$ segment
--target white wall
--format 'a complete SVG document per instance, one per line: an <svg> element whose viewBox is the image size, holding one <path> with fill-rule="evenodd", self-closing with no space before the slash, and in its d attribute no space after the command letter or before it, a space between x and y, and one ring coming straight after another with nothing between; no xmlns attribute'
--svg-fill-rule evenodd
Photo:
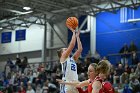
<svg viewBox="0 0 140 93"><path fill-rule="evenodd" d="M67 43L68 39L67 41L68 36L67 32L68 34L68 31L65 25L65 19L62 23L58 23L54 25L54 28L64 41L67 45ZM60 46L65 47L64 43L58 38L56 34L54 34L54 46L58 47L62 47Z"/></svg>
<svg viewBox="0 0 140 93"><path fill-rule="evenodd" d="M16 53L23 52L32 51L41 50L42 46L42 42L43 38L42 36L43 36L44 27L43 26L31 25L30 27L26 29L26 35L26 40L20 41L15 41L15 32L17 31L13 30L15 31L12 31L12 42L10 43L0 44L0 54L7 54ZM16 30L23 29L24 29L26 28L20 28L22 27L16 29ZM2 31L5 32L7 31Z"/></svg>
<svg viewBox="0 0 140 93"><path fill-rule="evenodd" d="M41 53L42 48L43 39L44 27L45 26L37 25L34 24L29 27L30 28L25 28L19 27L15 30L11 31L12 33L12 41L11 43L7 43L3 44L0 43L0 62L6 62L7 58L7 57L11 57L14 61L14 58L16 58L16 54L19 53L20 53L20 56L23 52L25 57L27 53L27 57L29 58L29 62L33 63L34 62L41 62L41 54L40 52L38 56L32 57L36 54L35 53L39 53L37 52L35 51L40 51ZM58 37L54 31L52 30L51 29L50 25L47 24L48 28L47 26L47 48L51 47L49 46L50 42L53 42L53 48L56 48L52 50L54 51L52 51L54 55L53 60L59 59L58 58L56 52L56 50L60 47L65 47L65 46L62 42ZM66 44L67 42L67 29L64 24L65 24L65 21L61 20L63 21L58 23L60 24L54 24L54 28L60 36L65 42ZM26 40L22 41L15 41L15 31L20 29L26 29ZM53 40L51 40L50 36L50 31L53 31L53 38L54 36ZM47 56L46 58L49 59L49 55L48 52L51 50L47 50ZM1 32L0 33L5 32L10 32L10 30L6 30ZM24 56L21 56L21 60L23 57ZM7 54L11 54L10 56ZM0 40L1 42L1 37Z"/></svg>

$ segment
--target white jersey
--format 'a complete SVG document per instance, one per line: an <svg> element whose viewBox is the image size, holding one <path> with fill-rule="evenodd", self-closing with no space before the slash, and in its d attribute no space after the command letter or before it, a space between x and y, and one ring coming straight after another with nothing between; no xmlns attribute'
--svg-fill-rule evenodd
<svg viewBox="0 0 140 93"><path fill-rule="evenodd" d="M63 72L62 80L67 81L78 81L77 66L77 65L74 59L71 57L72 58L68 58L64 61L66 62L61 63L62 67L62 74ZM68 93L78 93L76 88L75 87L63 84L61 84L60 87L60 93L66 93L71 90L73 91Z"/></svg>
<svg viewBox="0 0 140 93"><path fill-rule="evenodd" d="M62 72L63 74L62 79L68 81L78 81L77 67L77 65L74 59L71 57L72 58L67 58L65 62L60 64L62 65Z"/></svg>

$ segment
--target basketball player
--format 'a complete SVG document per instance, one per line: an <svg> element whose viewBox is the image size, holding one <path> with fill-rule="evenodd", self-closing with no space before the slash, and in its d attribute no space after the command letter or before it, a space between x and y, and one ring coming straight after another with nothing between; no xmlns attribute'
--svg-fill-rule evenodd
<svg viewBox="0 0 140 93"><path fill-rule="evenodd" d="M79 31L76 33L73 28L69 27L68 27L73 33L72 38L68 47L69 48L62 48L59 50L57 52L60 59L60 62L62 66L62 74L63 72L62 80L71 82L72 81L78 82L78 77L77 70L76 59L77 61L80 55L81 55L82 49L82 45L79 37L80 31ZM66 84L61 84L60 87L60 93L78 93L78 91L74 86L64 85ZM76 41L77 38L78 49L77 50L71 58L70 55L75 45Z"/></svg>
<svg viewBox="0 0 140 93"><path fill-rule="evenodd" d="M57 78L57 80L60 84L64 84L73 86L77 87L77 88L79 92L80 93L91 93L92 89L92 83L97 74L96 72L98 71L96 71L97 65L96 63L91 63L88 68L88 73L87 71L88 77L90 79L80 82L67 82L62 80L58 80ZM87 86L89 87L85 90L83 90L80 88L85 86Z"/></svg>
<svg viewBox="0 0 140 93"><path fill-rule="evenodd" d="M114 93L114 90L112 86L109 82L103 82L106 78L110 70L110 63L108 61L104 60L100 61L97 68L98 74L99 72L98 77L97 75L92 84L92 93Z"/></svg>
<svg viewBox="0 0 140 93"><path fill-rule="evenodd" d="M101 81L98 83L100 84L102 88L99 90L101 91L96 93L115 93L114 89L111 84L110 82L104 81L106 79L108 72L104 73L104 74L100 72L104 72L103 71L103 70L108 70L108 67L110 70L110 63L104 62L105 60L100 61L104 63L99 63L98 67L97 64L93 63L89 65L88 70L88 77L89 79L82 82L76 83L78 82L66 82L61 80L57 80L59 83L64 84L71 85L77 87L81 87L88 86L88 87L84 92L81 88L77 88L79 92L80 93L92 93L92 85L95 81L96 84L97 81ZM102 71L99 71L97 70L101 69L102 68ZM96 77L96 76L99 72L99 76ZM103 69L103 68L104 67L106 68L104 69ZM101 64L102 66L101 68ZM98 91L98 88L97 89Z"/></svg>

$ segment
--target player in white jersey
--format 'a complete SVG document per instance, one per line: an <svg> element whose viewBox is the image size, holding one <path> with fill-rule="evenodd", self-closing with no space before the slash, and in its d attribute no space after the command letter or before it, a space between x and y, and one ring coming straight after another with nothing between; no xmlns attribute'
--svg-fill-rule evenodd
<svg viewBox="0 0 140 93"><path fill-rule="evenodd" d="M78 77L77 70L76 59L77 61L80 55L81 55L82 49L82 45L79 37L80 31L77 32L77 33L71 28L69 29L71 29L73 33L72 38L68 47L69 48L62 48L59 50L57 52L60 59L60 62L62 66L62 74L63 72L62 80L70 82L73 81L77 81L78 83ZM60 87L60 93L78 93L78 90L73 86L61 84ZM77 50L71 58L70 55L75 45L76 41L77 38L77 42L78 48Z"/></svg>

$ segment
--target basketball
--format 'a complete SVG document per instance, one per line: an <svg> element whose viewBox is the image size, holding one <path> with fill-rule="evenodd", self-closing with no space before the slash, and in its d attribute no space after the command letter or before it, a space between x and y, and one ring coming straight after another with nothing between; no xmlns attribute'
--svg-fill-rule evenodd
<svg viewBox="0 0 140 93"><path fill-rule="evenodd" d="M75 17L70 17L68 18L67 18L66 22L66 26L69 28L70 27L74 29L75 30L78 26L78 19Z"/></svg>

